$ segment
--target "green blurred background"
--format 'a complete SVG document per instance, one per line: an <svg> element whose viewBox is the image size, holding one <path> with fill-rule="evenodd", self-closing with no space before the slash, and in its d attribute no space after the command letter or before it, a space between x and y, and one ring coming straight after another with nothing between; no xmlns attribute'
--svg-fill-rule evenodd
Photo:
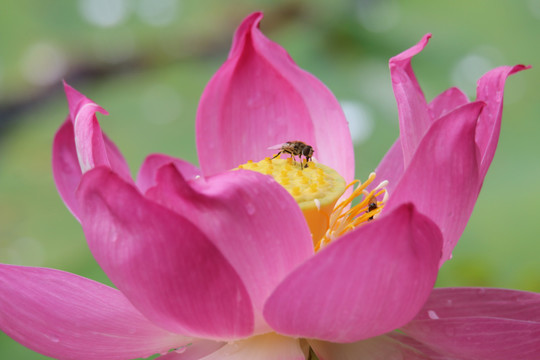
<svg viewBox="0 0 540 360"><path fill-rule="evenodd" d="M208 80L225 59L235 28L247 14L257 9L266 12L261 27L266 35L286 48L298 64L321 79L342 103L352 127L356 148L357 177L364 178L372 171L398 134L397 115L387 64L389 58L416 43L428 31L434 35L426 50L412 63L428 100L450 86L459 86L473 98L477 78L496 65L533 64L533 69L513 76L507 81L502 132L498 150L473 214L453 257L441 270L437 286L491 286L540 292L539 192L540 77L538 72L540 21L540 0L514 1L399 1L382 0L337 1L97 0L56 1L23 0L0 5L0 262L57 268L109 283L89 252L80 227L61 202L53 183L50 163L52 138L68 112L60 81L62 77L109 111L110 117L99 116L103 128L122 150L134 175L145 156L153 152L167 153L197 163L194 138L194 120L199 96ZM16 359L44 359L0 333L0 357Z"/></svg>

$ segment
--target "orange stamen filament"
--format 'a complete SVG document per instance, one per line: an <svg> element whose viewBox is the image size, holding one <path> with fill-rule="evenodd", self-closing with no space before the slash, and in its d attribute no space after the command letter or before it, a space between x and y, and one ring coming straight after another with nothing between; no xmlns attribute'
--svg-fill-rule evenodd
<svg viewBox="0 0 540 360"><path fill-rule="evenodd" d="M329 225L325 235L315 246L315 251L319 250L335 239L377 217L382 210L388 198L388 193L386 189L388 181L383 181L370 191L365 190L374 180L377 175L372 172L366 181L362 184L359 180L355 180L347 185L346 189L358 184L350 196L335 207L328 220ZM359 203L347 210L347 207L356 199L362 197Z"/></svg>

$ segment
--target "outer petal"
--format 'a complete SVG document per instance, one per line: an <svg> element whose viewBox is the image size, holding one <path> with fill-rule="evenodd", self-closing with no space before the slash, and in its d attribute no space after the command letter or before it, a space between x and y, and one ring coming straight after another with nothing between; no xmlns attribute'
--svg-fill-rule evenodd
<svg viewBox="0 0 540 360"><path fill-rule="evenodd" d="M75 196L75 192L83 172L97 165L103 165L111 168L125 179L131 181L131 175L128 167L122 155L116 146L100 129L95 113L97 111L107 114L107 112L64 82L65 90L70 111L68 118L56 133L53 144L52 163L54 180L60 195L68 208L76 218L80 221L80 209Z"/></svg>
<svg viewBox="0 0 540 360"><path fill-rule="evenodd" d="M306 222L298 206L288 192L270 177L251 171L231 171L205 179L201 178L189 181L180 174L173 164L160 169L157 176L158 185L147 192L148 197L184 216L188 216L194 225L203 231L238 272L249 293L255 309L256 333L269 331L262 317L264 302L281 280L300 264L313 255L313 245Z"/></svg>
<svg viewBox="0 0 540 360"><path fill-rule="evenodd" d="M266 303L264 314L269 324L278 332L297 337L315 338L335 342L351 342L379 335L401 326L414 317L429 295L435 282L441 251L441 234L433 222L416 211L411 204L400 207L391 213L340 238L302 265L281 283Z"/></svg>
<svg viewBox="0 0 540 360"><path fill-rule="evenodd" d="M60 359L92 360L105 358L110 359L122 359L140 357L146 357L158 352L162 352L188 343L190 339L166 331L156 326L143 317L119 291L88 279L53 269L25 267L0 264L0 328L11 337L25 346L44 355Z"/></svg>
<svg viewBox="0 0 540 360"><path fill-rule="evenodd" d="M478 174L477 147L474 139L477 118L484 104L477 102L466 105L444 116L434 123L420 144L416 153L395 191L391 195L386 209L391 209L405 202L412 202L417 206L419 211L428 216L440 227L444 237L443 256L441 260L441 264L448 259L464 228L469 218L477 198L480 188L480 182Z"/></svg>
<svg viewBox="0 0 540 360"><path fill-rule="evenodd" d="M509 359L532 360L537 359L540 352L540 294L500 289L470 288L435 289L422 310L414 320L403 329L407 334L438 351L459 359L475 359L504 360Z"/></svg>
<svg viewBox="0 0 540 360"><path fill-rule="evenodd" d="M498 142L500 132L503 102L503 94L505 82L508 76L525 69L531 66L517 65L512 67L505 66L494 69L487 73L478 81L477 88L477 100L483 101L487 104L480 117L476 135L476 141L480 150L481 158L480 167L481 165L481 178L483 179L492 161Z"/></svg>
<svg viewBox="0 0 540 360"><path fill-rule="evenodd" d="M82 225L91 250L98 262L113 282L146 317L170 331L201 337L217 339L230 339L251 334L253 327L252 306L245 288L234 269L207 237L183 217L145 199L132 185L125 182L109 169L96 168L83 176L78 192L78 198L83 210Z"/></svg>
<svg viewBox="0 0 540 360"><path fill-rule="evenodd" d="M56 133L53 144L52 161L53 174L56 186L62 199L72 214L80 221L80 212L79 205L75 196L75 191L80 181L82 174L81 168L78 161L74 138L73 125L69 117Z"/></svg>
<svg viewBox="0 0 540 360"><path fill-rule="evenodd" d="M151 154L144 161L138 173L136 183L140 191L144 193L150 188L156 185L156 180L157 172L163 165L174 164L175 168L187 179L191 179L203 175L198 168L190 163L184 160L161 154Z"/></svg>
<svg viewBox="0 0 540 360"><path fill-rule="evenodd" d="M400 126L400 137L403 151L405 167L408 165L414 153L424 134L430 126L431 120L424 95L417 81L411 65L411 58L423 50L432 34L426 34L418 44L390 59L389 64L392 80L393 88L397 103Z"/></svg>
<svg viewBox="0 0 540 360"><path fill-rule="evenodd" d="M314 146L316 159L337 170L348 182L354 177L354 153L347 122L338 102L328 89L315 77L297 67L283 48L264 37L258 28L262 13L254 13L246 18L237 30L229 57L207 86L202 96L197 115L197 148L202 171L206 175L212 175L235 167L251 159L257 160L272 154L268 147L296 139Z"/></svg>
<svg viewBox="0 0 540 360"><path fill-rule="evenodd" d="M189 347L187 347L185 352L170 353L159 359L162 360L306 360L305 355L301 348L299 340L283 336L273 333L257 336L227 344L216 351L208 355L200 357L193 357Z"/></svg>
<svg viewBox="0 0 540 360"><path fill-rule="evenodd" d="M100 112L106 115L108 114L105 110L64 82L64 88L68 101L70 112L70 118L74 128L74 137L75 145L80 166L83 173L97 166L106 166L111 168L120 175L127 180L131 178L128 166L120 153L114 144L106 139L99 126L95 113Z"/></svg>
<svg viewBox="0 0 540 360"><path fill-rule="evenodd" d="M399 137L384 157L376 169L377 176L380 181L384 180L388 180L387 191L392 194L400 179L403 174L405 167L401 140ZM439 95L430 102L428 106L429 113L432 121L469 102L467 96L457 88L450 88Z"/></svg>

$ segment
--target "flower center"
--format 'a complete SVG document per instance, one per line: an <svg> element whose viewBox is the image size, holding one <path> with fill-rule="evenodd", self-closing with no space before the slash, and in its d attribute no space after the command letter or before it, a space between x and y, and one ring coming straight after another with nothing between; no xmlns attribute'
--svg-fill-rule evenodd
<svg viewBox="0 0 540 360"><path fill-rule="evenodd" d="M290 193L299 205L305 217L310 229L315 250L317 251L338 237L366 222L371 220L379 214L384 206L387 195L385 187L388 182L383 182L369 192L365 188L375 180L375 173L370 174L368 180L363 184L356 180L346 186L345 180L333 169L320 163L308 162L304 164L296 162L291 158L284 159L278 158L266 158L258 162L249 161L237 168L255 171L263 174L270 175ZM348 188L353 186L358 184L349 197L342 201L336 206L338 200ZM351 203L356 200L360 201L351 207Z"/></svg>

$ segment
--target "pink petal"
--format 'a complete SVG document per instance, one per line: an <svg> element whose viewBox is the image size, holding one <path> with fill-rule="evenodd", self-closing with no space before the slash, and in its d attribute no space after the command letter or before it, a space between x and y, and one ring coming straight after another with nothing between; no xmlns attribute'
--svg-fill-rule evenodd
<svg viewBox="0 0 540 360"><path fill-rule="evenodd" d="M480 167L481 165L481 178L483 179L492 161L498 142L500 132L503 102L504 85L508 76L520 71L530 68L531 66L517 65L512 67L505 66L494 69L487 73L478 81L477 88L477 100L483 101L487 104L480 117L476 135L476 141L480 150L481 158Z"/></svg>
<svg viewBox="0 0 540 360"><path fill-rule="evenodd" d="M111 170L99 167L84 174L78 192L78 197L82 210L82 225L93 255L113 282L146 317L168 330L193 336L215 339L229 339L250 335L253 329L252 306L245 288L235 271L219 251L202 232L186 219L144 198L133 185L127 183Z"/></svg>
<svg viewBox="0 0 540 360"><path fill-rule="evenodd" d="M449 258L453 249L462 233L474 206L480 189L480 183L478 175L477 148L474 138L477 118L484 104L479 102L474 102L463 106L444 116L434 123L419 145L416 153L394 192L390 194L390 199L387 205L386 211L406 202L412 202L417 206L419 211L428 216L440 227L444 237L443 254L441 264Z"/></svg>
<svg viewBox="0 0 540 360"><path fill-rule="evenodd" d="M157 186L147 191L148 197L186 217L209 238L236 270L250 295L255 311L255 333L266 332L270 330L262 317L263 306L267 298L284 277L300 264L313 255L313 245L308 227L300 209L288 192L270 177L251 171L230 171L205 179L188 180L179 173L174 165L161 167L157 174Z"/></svg>
<svg viewBox="0 0 540 360"><path fill-rule="evenodd" d="M227 344L211 354L201 357L193 357L189 345L184 352L172 353L157 359L162 360L256 360L305 360L306 358L303 352L298 339L286 337L273 333L261 335L230 343Z"/></svg>
<svg viewBox="0 0 540 360"><path fill-rule="evenodd" d="M0 329L23 345L41 354L59 359L123 359L147 356L189 343L190 339L166 331L156 326L143 317L119 291L88 279L72 274L52 269L25 267L0 264Z"/></svg>
<svg viewBox="0 0 540 360"><path fill-rule="evenodd" d="M283 48L267 39L258 28L262 17L262 13L254 13L246 18L237 30L228 59L210 81L203 94L198 108L196 128L199 162L204 175L212 175L235 167L251 159L259 160L276 152L267 148L287 141L300 140L312 145L315 150L314 156L321 162L335 169L349 182L354 177L354 153L347 122L337 100L327 88L317 79L297 66Z"/></svg>
<svg viewBox="0 0 540 360"><path fill-rule="evenodd" d="M351 343L339 344L341 343L333 343L316 340L308 340L310 344L320 360L417 360L428 360L433 359L421 351L415 348L396 340L391 337L386 335L376 337Z"/></svg>
<svg viewBox="0 0 540 360"><path fill-rule="evenodd" d="M403 152L405 167L407 166L423 136L431 124L431 119L424 95L417 81L411 65L411 58L421 52L427 44L431 34L426 34L418 44L390 59L389 64L392 80L393 88L397 103L400 126L400 136Z"/></svg>
<svg viewBox="0 0 540 360"><path fill-rule="evenodd" d="M468 103L469 102L468 97L459 89L454 87L448 89L440 94L436 97L429 103L428 108L430 115L433 120L437 119L459 107Z"/></svg>
<svg viewBox="0 0 540 360"><path fill-rule="evenodd" d="M106 166L111 168L126 180L132 179L128 166L116 146L110 140L106 139L102 132L95 114L99 112L106 115L108 114L105 110L64 82L64 87L68 102L70 111L70 117L74 130L74 141L79 164L83 173L97 166ZM71 149L71 145L67 145L62 148ZM69 139L62 139L66 141Z"/></svg>
<svg viewBox="0 0 540 360"><path fill-rule="evenodd" d="M398 185L404 170L403 152L400 138L398 138L385 155L375 170L378 179L368 188L372 189L385 180L389 182L386 188L389 194L393 194L394 189Z"/></svg>
<svg viewBox="0 0 540 360"><path fill-rule="evenodd" d="M392 194L400 179L405 169L402 146L400 138L398 138L379 164L376 170L378 180L372 187L376 186L380 181L387 180L388 182L387 191ZM450 88L439 95L429 103L428 108L432 121L444 115L458 107L469 102L466 95L456 88Z"/></svg>
<svg viewBox="0 0 540 360"><path fill-rule="evenodd" d="M80 212L79 205L75 196L75 191L81 179L82 173L78 160L77 155L74 138L73 125L69 117L56 133L53 144L52 157L52 164L54 180L59 193L62 199L72 214L80 221Z"/></svg>
<svg viewBox="0 0 540 360"><path fill-rule="evenodd" d="M157 172L163 165L173 164L181 174L188 179L194 178L197 176L201 176L202 174L198 168L190 163L184 160L161 154L150 154L144 161L138 173L136 183L140 191L144 193L150 188L156 185L156 178Z"/></svg>
<svg viewBox="0 0 540 360"><path fill-rule="evenodd" d="M530 360L537 359L540 352L540 294L500 289L470 288L447 288L445 289L435 289L422 310L413 321L404 327L404 331L415 339L440 352L454 358L502 360L511 359Z"/></svg>
<svg viewBox="0 0 540 360"><path fill-rule="evenodd" d="M436 278L441 251L441 233L432 221L416 211L412 205L408 204L400 207L391 213L344 236L331 244L298 268L280 284L265 305L264 314L269 324L278 332L296 337L314 338L336 342L351 342L379 335L392 330L410 321L422 306L430 293Z"/></svg>
<svg viewBox="0 0 540 360"><path fill-rule="evenodd" d="M75 218L80 221L80 212L79 205L76 198L75 193L81 179L82 173L77 154L73 124L69 117L59 129L56 134L53 143L52 160L53 174L56 186L62 199ZM111 167L126 179L132 179L127 165L116 145L104 134L102 134L105 147L109 159L111 159Z"/></svg>

